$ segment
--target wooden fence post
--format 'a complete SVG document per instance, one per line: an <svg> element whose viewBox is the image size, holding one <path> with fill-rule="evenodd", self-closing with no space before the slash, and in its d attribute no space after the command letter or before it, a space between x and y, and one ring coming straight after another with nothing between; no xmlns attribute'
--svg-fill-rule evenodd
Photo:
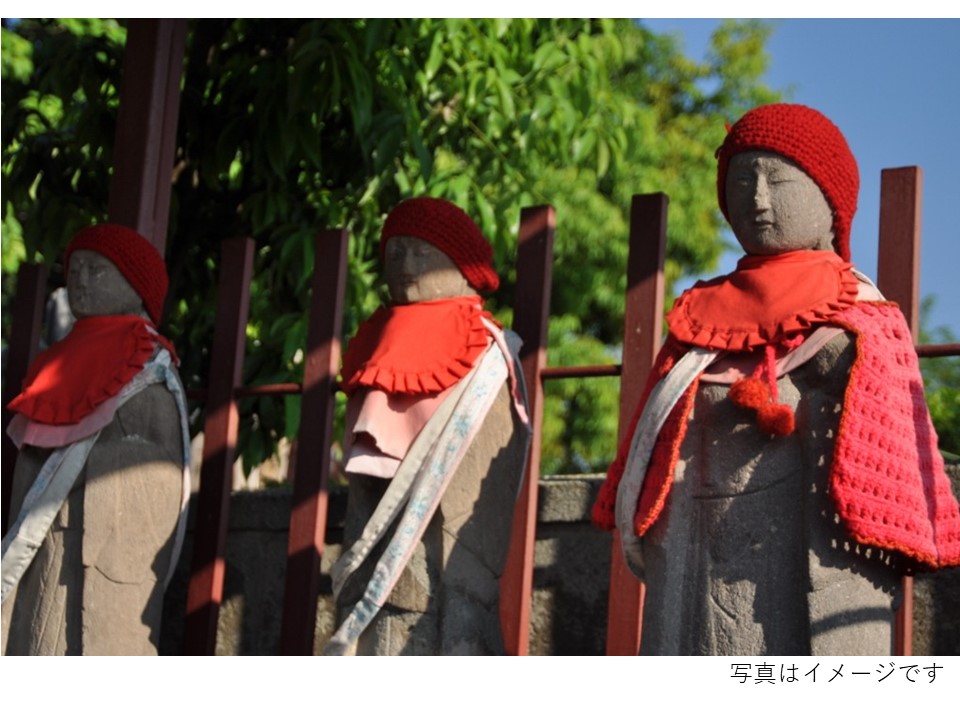
<svg viewBox="0 0 960 720"><path fill-rule="evenodd" d="M882 170L879 234L878 286L886 298L898 303L907 321L915 345L919 336L919 292L922 186L922 171L918 166ZM895 630L895 655L912 655L913 577L904 575L902 583L903 602L896 615Z"/></svg>
<svg viewBox="0 0 960 720"><path fill-rule="evenodd" d="M631 209L630 245L628 261L618 443L622 443L638 404L661 342L662 328L668 197L661 193L634 196ZM619 534L615 529L613 533L606 646L608 655L637 655L640 643L644 587L630 572L623 559Z"/></svg>
<svg viewBox="0 0 960 720"><path fill-rule="evenodd" d="M110 188L108 214L111 221L129 226L148 238L163 256L165 250L180 98L180 89L186 33L186 19L131 19L129 23L120 93L120 101L114 147L114 165Z"/></svg>
<svg viewBox="0 0 960 720"><path fill-rule="evenodd" d="M523 341L520 358L528 395L528 411L532 426L531 444L521 492L515 507L510 548L500 586L500 616L506 651L512 655L526 655L528 651L537 511L537 499L540 465L540 447L543 416L543 388L540 373L546 365L547 336L552 277L553 246L556 223L555 211L551 206L522 208L517 259L517 281L514 302L514 329Z"/></svg>
<svg viewBox="0 0 960 720"><path fill-rule="evenodd" d="M310 655L313 651L321 563L327 519L328 491L336 382L341 357L340 346L346 284L349 233L343 229L321 232L315 240L315 266L313 275L311 304L304 371L302 400L289 535L280 652L286 655Z"/></svg>
<svg viewBox="0 0 960 720"><path fill-rule="evenodd" d="M241 384L249 304L249 288L252 275L254 241L249 238L235 238L223 242L213 344L211 352L200 489L198 494L191 577L189 583L184 634L184 653L193 655L214 654L219 613L223 598L226 541L229 521L229 500L232 487L232 471L238 434L239 416L234 390Z"/></svg>

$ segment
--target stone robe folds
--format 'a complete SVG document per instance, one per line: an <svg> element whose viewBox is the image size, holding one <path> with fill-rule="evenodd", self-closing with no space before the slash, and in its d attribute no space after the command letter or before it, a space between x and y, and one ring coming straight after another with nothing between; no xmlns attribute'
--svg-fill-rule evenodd
<svg viewBox="0 0 960 720"><path fill-rule="evenodd" d="M641 653L651 655L808 655L891 654L893 612L899 601L900 572L887 553L855 543L840 524L828 491L831 462L849 367L856 349L845 333L832 340L804 365L778 378L779 399L796 412L797 431L788 437L762 442L755 422L727 399L728 386L700 381L680 449L672 486L660 516L642 539L643 575L647 583Z"/></svg>
<svg viewBox="0 0 960 720"><path fill-rule="evenodd" d="M159 638L165 582L175 561L176 528L183 517L185 451L180 414L174 395L163 383L150 384L121 405L101 431L67 499L58 512L46 538L15 589L3 604L3 654L54 655L156 655ZM52 449L26 444L20 448L13 485L11 518L16 518L25 497Z"/></svg>
<svg viewBox="0 0 960 720"><path fill-rule="evenodd" d="M593 514L599 525L611 526L609 508L614 496L628 565L647 583L641 652L645 654L889 654L892 650L893 613L899 601L899 583L902 572L960 563L960 512L950 491L922 395L922 386L909 332L898 309L889 303L860 302L833 314L801 347L779 361L776 384L780 402L792 408L797 430L784 437L769 437L759 429L755 413L729 400L730 358L739 358L746 369L755 366L763 352L725 355L726 369L717 362L680 389L647 460L631 469L625 442ZM651 388L686 356L687 349L671 337L661 354L651 379ZM633 424L638 434L644 425L639 413Z"/></svg>
<svg viewBox="0 0 960 720"><path fill-rule="evenodd" d="M499 584L511 532L513 511L522 478L529 435L525 412L518 414L519 391L512 376L496 393L492 405L439 500L439 504L386 602L360 637L355 649L356 654L391 655L504 654L499 618ZM379 458L394 463L387 478L351 472L347 515L344 533L344 549L354 546L387 491L400 458ZM452 306L471 307L469 322L459 332L475 359L495 350L490 344L497 335L507 358L511 357L499 329L493 323L479 324L480 299L476 297L437 301ZM359 568L346 581L337 599L338 623L363 596L375 568L395 534L398 518ZM427 414L415 422L417 434L456 383L455 379L427 395L415 395L395 407L409 409L410 404ZM377 448L389 450L385 435L377 442L368 437L365 449L359 449L355 438L347 445L355 449L347 467L376 467L370 456ZM368 417L359 407L360 403L371 409L371 422L360 427L365 433L379 425L374 416L385 411L383 402L365 403L363 392L351 397L348 417ZM423 333L397 337L414 349L423 347ZM405 452L414 433L405 432L402 444ZM464 376L473 364L473 359L457 375ZM345 357L345 380L352 362ZM416 312L417 308L399 308L400 313Z"/></svg>

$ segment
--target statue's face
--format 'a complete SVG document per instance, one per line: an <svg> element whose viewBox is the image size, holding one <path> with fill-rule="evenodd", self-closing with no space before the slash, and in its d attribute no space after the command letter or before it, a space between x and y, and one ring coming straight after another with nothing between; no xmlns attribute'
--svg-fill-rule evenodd
<svg viewBox="0 0 960 720"><path fill-rule="evenodd" d="M385 275L392 302L396 304L408 304L425 301L476 294L453 261L443 252L432 244L418 238L409 236L397 236L388 240L385 250Z"/></svg>
<svg viewBox="0 0 960 720"><path fill-rule="evenodd" d="M751 151L734 155L730 161L725 183L726 202L730 223L737 239L747 253L758 255L771 255L796 250L829 250L833 248L833 213L819 186L806 173L790 160L774 153L762 151Z"/></svg>
<svg viewBox="0 0 960 720"><path fill-rule="evenodd" d="M68 296L71 309L75 317L80 318L104 315L145 315L142 299L112 262L107 258L91 250L82 249L71 253L67 282Z"/></svg>

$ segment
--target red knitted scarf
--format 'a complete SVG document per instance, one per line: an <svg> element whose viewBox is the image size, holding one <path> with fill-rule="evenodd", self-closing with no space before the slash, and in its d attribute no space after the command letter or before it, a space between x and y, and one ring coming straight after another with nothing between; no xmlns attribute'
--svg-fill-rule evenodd
<svg viewBox="0 0 960 720"><path fill-rule="evenodd" d="M413 395L440 392L455 384L470 372L479 357L489 345L490 336L483 323L483 318L495 322L490 314L483 310L480 296L466 296L380 308L362 325L350 343L343 359L342 388L349 395L361 387L373 387L387 392Z"/></svg>
<svg viewBox="0 0 960 720"><path fill-rule="evenodd" d="M853 538L863 544L898 551L930 568L960 565L960 508L952 494L924 399L918 364L908 328L896 304L860 302L833 316L830 321L856 335L857 357L851 369L831 466L830 491L837 511ZM641 536L653 525L666 503L698 382L694 381L674 407L655 443L634 518L634 532ZM617 489L627 462L629 445L650 389L665 376L686 350L670 336L659 354L643 397L593 509L593 521L602 528L613 529Z"/></svg>
<svg viewBox="0 0 960 720"><path fill-rule="evenodd" d="M110 315L80 318L65 338L37 356L29 368L24 384L24 389L7 407L33 421L55 425L74 424L87 416L101 403L117 394L131 379L141 371L160 343L173 354L172 343L154 332L152 323L142 317L129 315Z"/></svg>

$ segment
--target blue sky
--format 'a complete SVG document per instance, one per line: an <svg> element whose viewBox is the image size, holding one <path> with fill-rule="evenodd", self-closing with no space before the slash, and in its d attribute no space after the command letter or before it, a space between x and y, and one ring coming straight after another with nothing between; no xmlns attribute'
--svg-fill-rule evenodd
<svg viewBox="0 0 960 720"><path fill-rule="evenodd" d="M930 326L946 326L960 337L960 103L960 20L835 20L781 19L770 21L774 29L766 48L772 60L764 81L771 87L788 91L786 100L812 106L827 115L842 130L860 166L861 184L858 211L852 226L852 262L876 279L880 173L883 168L917 165L923 169L921 296L937 296ZM687 55L701 59L718 20L686 19L652 19L640 21L655 31L681 34ZM731 270L737 256L725 257L720 272Z"/></svg>

